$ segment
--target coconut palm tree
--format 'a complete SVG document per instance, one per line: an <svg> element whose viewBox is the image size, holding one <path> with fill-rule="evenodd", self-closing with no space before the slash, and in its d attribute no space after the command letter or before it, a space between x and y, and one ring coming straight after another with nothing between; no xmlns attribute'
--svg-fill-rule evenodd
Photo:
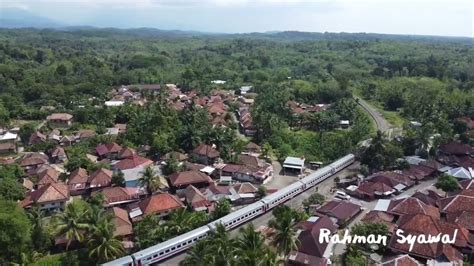
<svg viewBox="0 0 474 266"><path fill-rule="evenodd" d="M236 265L237 263L238 251L237 244L236 240L230 238L228 233L225 231L225 227L223 225L219 224L216 229L215 237L213 240L214 245L213 249L213 265L225 265L223 266L232 265Z"/></svg>
<svg viewBox="0 0 474 266"><path fill-rule="evenodd" d="M38 208L39 207L34 207L27 212L28 218L30 219L32 226L31 239L32 237L32 243L35 250L45 251L49 249L50 245L50 237L48 234L44 221L44 211Z"/></svg>
<svg viewBox="0 0 474 266"><path fill-rule="evenodd" d="M212 250L212 245L211 241L207 240L202 240L198 242L187 252L187 257L182 261L178 264L181 266L187 266L212 265L211 260L212 262L212 258L210 258L209 254Z"/></svg>
<svg viewBox="0 0 474 266"><path fill-rule="evenodd" d="M114 234L114 226L111 222L106 219L102 219L91 231L90 239L87 243L90 258L95 258L99 262L104 262L112 260L123 255L125 251L121 242Z"/></svg>
<svg viewBox="0 0 474 266"><path fill-rule="evenodd" d="M262 252L267 248L265 244L263 235L259 232L256 232L254 225L250 223L249 225L245 227L240 229L240 236L238 240L238 246L240 250L241 255L239 259L239 264L248 265L261 265L263 262Z"/></svg>
<svg viewBox="0 0 474 266"><path fill-rule="evenodd" d="M90 224L87 223L87 216L89 209L77 202L74 202L67 205L64 212L63 212L56 217L56 236L60 236L65 235L67 242L66 249L68 249L70 244L74 240L81 242L84 240L84 235L86 231L90 228Z"/></svg>
<svg viewBox="0 0 474 266"><path fill-rule="evenodd" d="M291 212L282 212L277 219L270 220L268 224L271 228L275 229L275 233L273 237L273 243L277 249L281 254L285 256L291 251L297 248L298 241L296 236L296 232L294 228L296 221Z"/></svg>
<svg viewBox="0 0 474 266"><path fill-rule="evenodd" d="M157 174L155 170L154 170L152 166L148 166L142 173L142 177L138 180L140 186L144 187L146 188L149 195L150 195L155 191L157 190L159 186L159 182L157 178Z"/></svg>

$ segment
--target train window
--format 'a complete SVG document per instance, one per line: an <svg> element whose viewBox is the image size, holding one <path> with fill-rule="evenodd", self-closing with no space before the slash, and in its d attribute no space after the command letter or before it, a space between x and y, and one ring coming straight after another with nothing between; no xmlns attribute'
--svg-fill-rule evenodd
<svg viewBox="0 0 474 266"><path fill-rule="evenodd" d="M167 253L171 250L169 249L167 249L165 252L166 253Z"/></svg>
<svg viewBox="0 0 474 266"><path fill-rule="evenodd" d="M172 247L171 250L175 250L176 248L177 247Z"/></svg>
<svg viewBox="0 0 474 266"><path fill-rule="evenodd" d="M154 257L152 258L156 258L158 255L158 254L156 254L152 256Z"/></svg>
<svg viewBox="0 0 474 266"><path fill-rule="evenodd" d="M163 255L164 252L160 252L159 254L160 256Z"/></svg>
<svg viewBox="0 0 474 266"><path fill-rule="evenodd" d="M177 245L177 248L180 248L181 246L181 244Z"/></svg>
<svg viewBox="0 0 474 266"><path fill-rule="evenodd" d="M189 240L188 243L189 244L194 240Z"/></svg>

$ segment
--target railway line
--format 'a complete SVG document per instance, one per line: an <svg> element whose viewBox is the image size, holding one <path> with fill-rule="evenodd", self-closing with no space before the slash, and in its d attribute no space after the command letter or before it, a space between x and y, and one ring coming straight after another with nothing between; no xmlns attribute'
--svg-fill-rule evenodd
<svg viewBox="0 0 474 266"><path fill-rule="evenodd" d="M225 226L226 230L232 230L240 225L250 221L259 216L269 212L275 207L282 204L327 179L336 173L344 169L354 162L354 154L348 154L332 163L276 192L269 195L256 202L244 207L206 225L171 239L135 253L104 264L102 265L113 265L134 266L151 265L157 263L182 252L193 246L193 244L213 233L218 224Z"/></svg>

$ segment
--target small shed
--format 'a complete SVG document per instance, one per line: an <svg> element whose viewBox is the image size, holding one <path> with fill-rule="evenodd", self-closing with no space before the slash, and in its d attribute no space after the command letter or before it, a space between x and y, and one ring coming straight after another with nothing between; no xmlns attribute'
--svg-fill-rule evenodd
<svg viewBox="0 0 474 266"><path fill-rule="evenodd" d="M298 171L300 174L303 173L304 169L305 161L304 157L301 158L297 157L286 157L286 158L283 164L283 168L286 172L286 170L293 171Z"/></svg>

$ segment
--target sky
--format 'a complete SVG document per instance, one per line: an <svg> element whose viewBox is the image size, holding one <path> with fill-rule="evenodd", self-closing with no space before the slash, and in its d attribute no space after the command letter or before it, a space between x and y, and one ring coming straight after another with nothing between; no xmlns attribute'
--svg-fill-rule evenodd
<svg viewBox="0 0 474 266"><path fill-rule="evenodd" d="M86 25L102 27L134 28L139 27L152 27L162 29L192 30L210 32L233 33L277 31L290 30L317 32L364 32L398 34L406 34L474 37L474 0L0 0L0 9L17 8L69 25Z"/></svg>

